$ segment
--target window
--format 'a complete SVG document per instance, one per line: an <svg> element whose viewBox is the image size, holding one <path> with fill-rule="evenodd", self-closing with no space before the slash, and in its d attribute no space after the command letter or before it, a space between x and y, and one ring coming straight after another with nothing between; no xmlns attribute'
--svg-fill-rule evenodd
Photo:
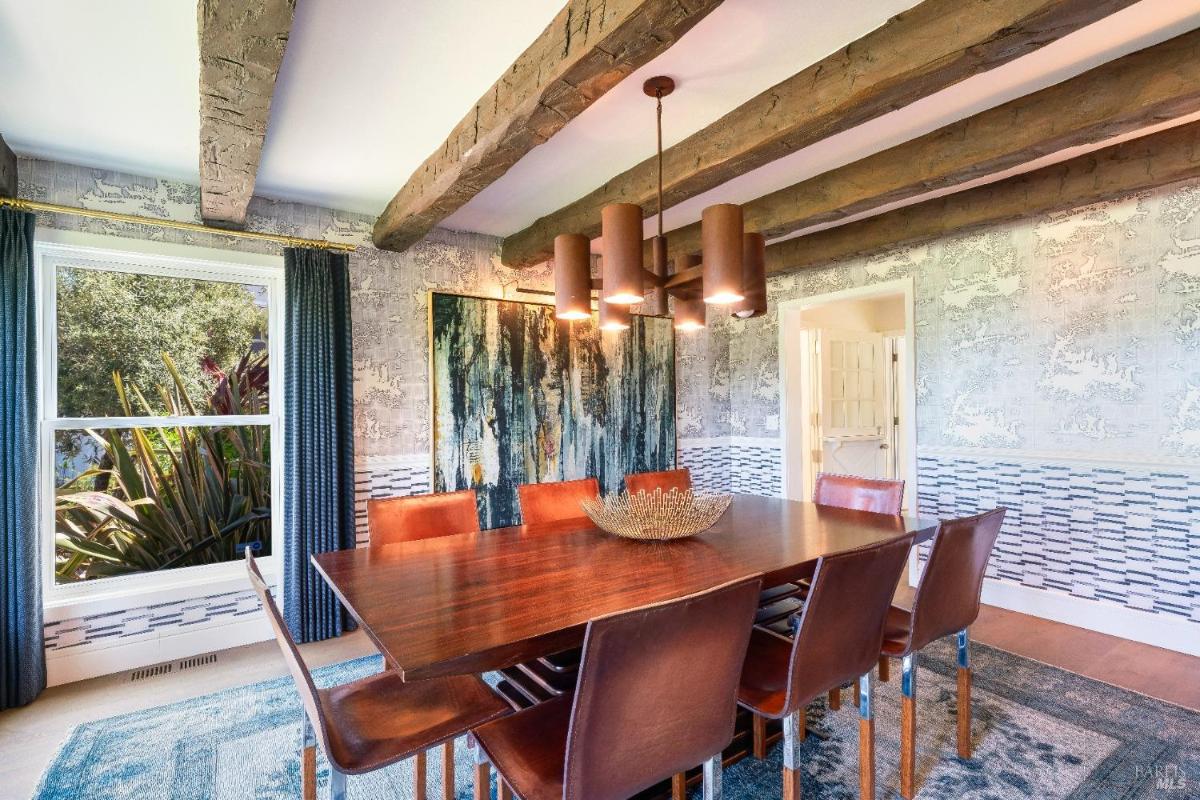
<svg viewBox="0 0 1200 800"><path fill-rule="evenodd" d="M42 335L42 506L47 598L69 598L134 587L162 587L183 576L203 578L239 570L246 547L265 558L275 551L281 528L279 381L272 380L272 368L280 365L282 273L278 268L157 254L116 251L40 242L38 248ZM199 248L164 248L196 254Z"/></svg>

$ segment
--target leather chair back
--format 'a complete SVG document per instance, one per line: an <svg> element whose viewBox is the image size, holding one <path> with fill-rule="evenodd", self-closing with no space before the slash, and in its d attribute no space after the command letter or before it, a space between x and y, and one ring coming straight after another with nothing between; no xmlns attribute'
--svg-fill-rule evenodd
<svg viewBox="0 0 1200 800"><path fill-rule="evenodd" d="M886 514L897 515L901 513L904 491L904 481L875 479L845 475L818 473L813 494L813 502L817 504Z"/></svg>
<svg viewBox="0 0 1200 800"><path fill-rule="evenodd" d="M990 556L1001 529L1006 509L998 508L980 515L941 522L935 535L929 557L917 588L913 604L910 650L919 650L934 640L967 628L978 616L982 584Z"/></svg>
<svg viewBox="0 0 1200 800"><path fill-rule="evenodd" d="M913 534L818 560L807 601L799 617L792 651L784 713L791 713L830 689L855 680L872 669L878 660L888 611L913 541Z"/></svg>
<svg viewBox="0 0 1200 800"><path fill-rule="evenodd" d="M571 519L588 518L578 503L581 499L600 497L599 483L594 477L579 480L534 484L525 484L518 486L519 502L523 523L527 525L545 523Z"/></svg>
<svg viewBox="0 0 1200 800"><path fill-rule="evenodd" d="M311 723L319 742L326 753L330 752L323 707L318 690L307 667L303 661L293 638L287 627L250 550L247 548L245 554L246 565L251 585L259 596L285 661L300 695L303 707Z"/></svg>
<svg viewBox="0 0 1200 800"><path fill-rule="evenodd" d="M564 800L624 800L675 774L691 768L723 751L734 735L737 687L748 644L760 587L759 578L743 579L685 598L593 620L588 625L568 736L564 777Z"/></svg>
<svg viewBox="0 0 1200 800"><path fill-rule="evenodd" d="M451 492L368 500L367 505L370 545L375 546L460 533L480 531L476 495L473 489Z"/></svg>
<svg viewBox="0 0 1200 800"><path fill-rule="evenodd" d="M690 472L687 468L680 469L632 474L625 477L625 490L630 493L645 492L649 493L659 488L665 493L673 489L683 491L692 488Z"/></svg>

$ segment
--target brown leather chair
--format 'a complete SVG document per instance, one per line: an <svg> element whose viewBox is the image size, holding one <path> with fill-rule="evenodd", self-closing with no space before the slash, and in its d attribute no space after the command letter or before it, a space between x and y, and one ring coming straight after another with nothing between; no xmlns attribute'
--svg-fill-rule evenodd
<svg viewBox="0 0 1200 800"><path fill-rule="evenodd" d="M644 492L649 493L660 488L664 493L674 489L684 491L692 488L690 472L686 467L681 469L631 474L625 476L625 487L627 492L631 493Z"/></svg>
<svg viewBox="0 0 1200 800"><path fill-rule="evenodd" d="M367 505L370 545L375 546L454 534L480 531L475 490L468 489L460 491L368 500Z"/></svg>
<svg viewBox="0 0 1200 800"><path fill-rule="evenodd" d="M901 514L905 485L903 480L870 479L856 476L827 473L818 473L812 498L815 504L894 515ZM760 600L760 609L755 622L787 637L791 631L790 617L798 611L798 605L808 590L808 583L801 579L796 583L768 589ZM828 707L833 711L841 708L841 687L829 690ZM887 658L879 658L879 680L886 682L889 678L889 666Z"/></svg>
<svg viewBox="0 0 1200 800"><path fill-rule="evenodd" d="M578 687L573 696L559 697L476 729L474 734L479 747L501 775L505 797L509 786L522 800L623 800L699 763L704 763L704 798L720 797L721 753L734 737L738 677L745 655L760 581L756 578L736 581L695 595L593 620L588 624Z"/></svg>
<svg viewBox="0 0 1200 800"><path fill-rule="evenodd" d="M872 707L872 674L883 638L885 621L913 539L908 535L850 552L820 559L792 641L757 626L753 631L739 689L739 703L754 714L753 737L754 756L765 759L766 718L782 720L784 732L783 798L793 800L800 798L799 743L804 737L806 706L820 694L857 678L860 689L860 796L874 798L874 727Z"/></svg>
<svg viewBox="0 0 1200 800"><path fill-rule="evenodd" d="M884 657L902 658L901 702L901 795L911 800L915 793L916 683L916 653L935 639L956 634L958 663L957 746L959 757L966 759L972 756L970 699L971 681L968 628L978 617L982 584L989 559L1003 522L1006 509L998 508L987 513L940 523L934 538L930 555L917 587L911 611L893 606L889 612L881 652Z"/></svg>
<svg viewBox="0 0 1200 800"><path fill-rule="evenodd" d="M816 479L813 495L813 502L817 504L894 515L901 514L904 490L904 480L873 479L847 475L819 473Z"/></svg>
<svg viewBox="0 0 1200 800"><path fill-rule="evenodd" d="M331 800L345 800L346 776L373 771L409 757L415 757L416 797L425 798L426 751L442 744L445 798L454 799L454 739L474 728L512 712L477 676L460 676L407 683L396 672L388 671L329 689L317 689L249 549L246 550L246 563L250 581L261 600L286 663L301 696L304 712L302 751L302 799L313 800L316 796L316 744L319 740L331 765Z"/></svg>
<svg viewBox="0 0 1200 800"><path fill-rule="evenodd" d="M586 478L578 480L545 483L523 484L518 486L518 497L523 524L535 524L588 518L578 503L582 499L599 497L600 491L597 478ZM573 685L581 654L578 648L537 659L537 664L521 664L516 667L536 680L548 678L562 686ZM534 675L535 672L544 672L542 676Z"/></svg>
<svg viewBox="0 0 1200 800"><path fill-rule="evenodd" d="M594 478L586 478L580 480L518 485L518 495L523 523L528 525L572 519L587 518L579 503L580 499L600 497L599 482Z"/></svg>

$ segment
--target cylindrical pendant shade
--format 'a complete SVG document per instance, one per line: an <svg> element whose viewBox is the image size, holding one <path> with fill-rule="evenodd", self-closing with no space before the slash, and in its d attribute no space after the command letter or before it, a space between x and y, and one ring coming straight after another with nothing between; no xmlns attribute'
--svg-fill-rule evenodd
<svg viewBox="0 0 1200 800"><path fill-rule="evenodd" d="M706 314L707 308L699 289L693 289L685 294L674 298L674 326L676 330L685 331L696 331L706 327ZM698 255L680 255L675 260L675 273L679 273L685 270L696 267L700 260Z"/></svg>
<svg viewBox="0 0 1200 800"><path fill-rule="evenodd" d="M732 204L719 204L703 209L701 228L704 302L714 304L731 304L743 299L742 288L743 266L743 218L741 206Z"/></svg>
<svg viewBox="0 0 1200 800"><path fill-rule="evenodd" d="M554 244L555 317L564 320L577 320L588 319L591 314L591 288L590 243L587 237L580 234L562 234L555 237Z"/></svg>
<svg viewBox="0 0 1200 800"><path fill-rule="evenodd" d="M744 298L732 306L733 316L740 318L750 318L764 315L767 309L765 263L765 237L760 233L745 233L743 237L743 273L742 286Z"/></svg>
<svg viewBox="0 0 1200 800"><path fill-rule="evenodd" d="M707 306L702 297L697 295L690 298L676 297L674 307L674 326L677 331L696 331L706 327L706 316Z"/></svg>
<svg viewBox="0 0 1200 800"><path fill-rule="evenodd" d="M643 220L641 208L635 204L622 203L605 206L601 211L602 233L602 286L601 297L607 303L628 305L642 302L644 295L643 282L642 240Z"/></svg>
<svg viewBox="0 0 1200 800"><path fill-rule="evenodd" d="M615 303L601 302L599 306L599 327L601 331L621 331L629 329L631 325L631 313L628 306Z"/></svg>

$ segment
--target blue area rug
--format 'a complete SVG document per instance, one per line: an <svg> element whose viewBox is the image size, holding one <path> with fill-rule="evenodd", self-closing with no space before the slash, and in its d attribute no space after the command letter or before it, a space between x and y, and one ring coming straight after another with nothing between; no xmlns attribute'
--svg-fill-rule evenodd
<svg viewBox="0 0 1200 800"><path fill-rule="evenodd" d="M973 645L975 675L975 758L963 762L955 756L953 652L941 642L928 650L918 674L918 772L921 798L1121 800L1136 798L1200 798L1200 714L980 645ZM291 680L286 677L83 725L74 731L45 774L34 800L229 800L298 798L301 706ZM808 800L857 799L857 715L847 702L840 711L828 712L820 701L809 710L810 735L804 746L803 796ZM897 679L878 686L877 733L879 797L897 798L899 707ZM766 761L743 760L725 771L726 800L777 798L780 792L781 748L775 747ZM413 797L411 765L406 761L379 772L349 779L351 800L406 800ZM381 659L371 656L316 671L318 684L333 685L379 671ZM458 743L456 784L460 800L471 797L470 762L464 741ZM430 758L429 797L441 797L441 777L437 759ZM327 797L327 766L320 762L321 797Z"/></svg>

